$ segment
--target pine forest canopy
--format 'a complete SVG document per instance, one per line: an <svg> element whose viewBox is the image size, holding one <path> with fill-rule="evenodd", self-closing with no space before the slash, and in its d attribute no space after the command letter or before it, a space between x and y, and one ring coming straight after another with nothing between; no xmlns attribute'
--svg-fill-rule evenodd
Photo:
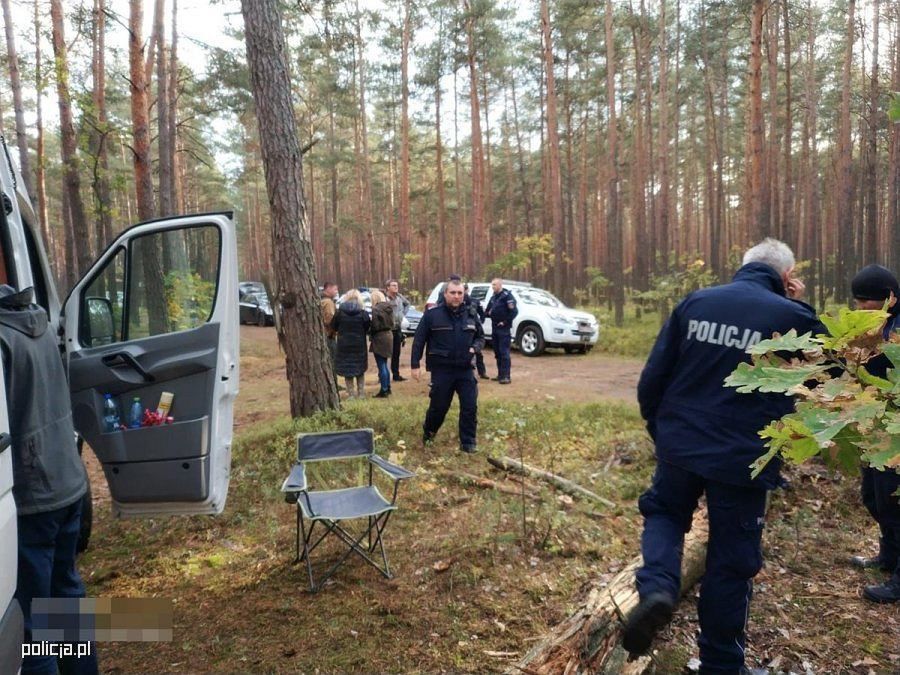
<svg viewBox="0 0 900 675"><path fill-rule="evenodd" d="M294 105L303 163L305 201L318 277L349 287L400 276L405 287L423 291L452 271L477 279L496 272L541 283L567 298L602 279L612 301L646 291L667 275L701 259L716 278L730 275L744 246L768 234L785 239L808 264L803 274L816 302L844 298L855 268L873 261L900 268L900 126L888 120L892 92L900 91L900 6L877 0L810 1L541 0L530 3L495 0L315 0L282 5ZM148 215L235 208L242 231L242 276L269 281L273 260L268 206L238 2L209 5L210 23L230 32L220 40L200 32L190 0L35 0L3 0L6 49L1 51L0 122L4 136L26 142L31 193L42 214L45 237L67 263L55 270L65 283L113 232ZM135 132L135 113L146 110L145 136Z"/></svg>

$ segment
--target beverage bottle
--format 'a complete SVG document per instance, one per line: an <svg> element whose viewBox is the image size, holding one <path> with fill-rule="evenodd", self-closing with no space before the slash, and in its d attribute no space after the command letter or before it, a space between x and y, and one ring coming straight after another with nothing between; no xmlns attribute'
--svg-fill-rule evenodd
<svg viewBox="0 0 900 675"><path fill-rule="evenodd" d="M130 410L129 421L129 428L140 428L142 424L143 409L139 397L134 397Z"/></svg>
<svg viewBox="0 0 900 675"><path fill-rule="evenodd" d="M106 433L118 431L120 423L118 407L115 400L111 394L104 394L103 412L104 430Z"/></svg>

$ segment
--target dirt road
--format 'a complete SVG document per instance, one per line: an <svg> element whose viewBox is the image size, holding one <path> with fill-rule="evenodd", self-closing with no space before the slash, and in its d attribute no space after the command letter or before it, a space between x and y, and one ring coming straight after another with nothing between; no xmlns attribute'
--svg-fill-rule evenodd
<svg viewBox="0 0 900 675"><path fill-rule="evenodd" d="M636 386L643 361L593 353L586 355L568 355L560 350L550 350L540 357L528 358L514 350L512 354L512 385L500 385L494 381L480 380L480 397L484 400L512 400L526 402L562 400L580 402L596 400L613 400L636 402ZM289 411L288 385L284 375L284 362L272 327L241 326L241 389L235 411L237 428L266 419L287 415ZM411 381L392 384L394 396L427 395L426 381L418 383ZM378 390L375 360L371 359L366 376L367 393L373 396ZM410 338L403 349L401 374L409 377ZM496 375L496 364L493 353L488 349L484 355L489 376Z"/></svg>

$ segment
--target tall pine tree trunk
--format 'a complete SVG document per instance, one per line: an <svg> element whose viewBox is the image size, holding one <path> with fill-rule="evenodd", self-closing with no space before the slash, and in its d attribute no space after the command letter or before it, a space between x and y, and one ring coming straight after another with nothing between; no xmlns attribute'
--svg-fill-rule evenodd
<svg viewBox="0 0 900 675"><path fill-rule="evenodd" d="M546 185L549 192L546 197L549 203L551 230L553 235L555 259L553 267L553 282L555 291L568 297L571 290L568 286L567 263L565 262L566 248L561 187L561 167L559 147L557 102L557 95L553 62L553 49L548 0L541 0L541 22L543 41L543 58L546 89L547 147L547 178Z"/></svg>
<svg viewBox="0 0 900 675"><path fill-rule="evenodd" d="M670 185L669 150L670 140L668 98L669 94L668 41L668 33L666 11L667 0L661 0L659 24L660 37L659 48L659 61L660 65L658 102L659 110L659 149L658 160L660 171L659 183L658 238L658 250L661 255L661 271L667 274L670 255Z"/></svg>
<svg viewBox="0 0 900 675"><path fill-rule="evenodd" d="M242 0L248 63L257 115L260 141L270 207L279 321L279 341L285 353L287 375L290 387L291 411L293 416L309 415L319 410L337 408L339 400L320 312L314 264L304 201L302 159L294 116L283 29L277 0Z"/></svg>
<svg viewBox="0 0 900 675"><path fill-rule="evenodd" d="M411 32L410 0L404 0L401 34L400 72L401 76L400 162L399 211L400 245L401 252L405 254L410 252L411 238L409 169L410 155L409 142L410 127L409 114L409 55Z"/></svg>
<svg viewBox="0 0 900 675"><path fill-rule="evenodd" d="M889 136L889 175L887 189L887 238L889 254L889 263L891 269L898 270L900 266L900 121L891 125ZM900 91L900 21L895 9L894 20L893 51L891 85L893 91Z"/></svg>
<svg viewBox="0 0 900 675"><path fill-rule="evenodd" d="M156 62L157 70L157 119L159 194L159 216L164 217L174 214L174 182L173 167L171 163L172 151L171 127L169 117L169 95L168 58L165 46L165 0L156 0L154 11L154 32L157 36Z"/></svg>
<svg viewBox="0 0 900 675"><path fill-rule="evenodd" d="M853 194L851 124L850 111L851 77L853 56L853 45L855 38L855 18L856 0L850 0L848 14L846 43L843 67L838 146L837 151L838 172L837 179L837 230L839 237L836 277L830 281L835 291L835 298L839 301L844 301L847 297L847 280L856 272L852 205Z"/></svg>
<svg viewBox="0 0 900 675"><path fill-rule="evenodd" d="M129 33L129 56L131 95L133 167L135 175L138 219L148 221L156 216L154 205L151 169L149 109L147 76L144 63L142 29L143 21L143 0L130 0ZM166 308L161 258L158 251L150 246L143 246L141 260L148 286L145 291L148 307L150 334L158 334L167 331Z"/></svg>
<svg viewBox="0 0 900 675"><path fill-rule="evenodd" d="M872 62L866 114L866 140L864 194L865 207L863 217L864 246L860 258L867 262L884 262L884 255L879 245L877 215L878 176L877 171L877 139L879 122L884 114L881 109L879 79L879 62L880 0L873 0L872 7L873 16L872 45Z"/></svg>
<svg viewBox="0 0 900 675"><path fill-rule="evenodd" d="M608 250L606 254L611 267L607 270L612 286L612 300L614 308L614 321L617 326L621 326L624 318L624 278L622 266L623 250L622 225L619 203L618 139L615 91L615 49L613 25L613 0L606 0L605 9L605 30L607 75L606 84L607 93L608 155L608 182L607 192L609 201L607 211Z"/></svg>
<svg viewBox="0 0 900 675"><path fill-rule="evenodd" d="M749 81L749 106L748 189L749 207L748 233L751 241L755 242L761 239L768 227L767 204L764 193L765 153L764 149L765 135L762 100L762 31L766 0L753 0L750 34Z"/></svg>
<svg viewBox="0 0 900 675"><path fill-rule="evenodd" d="M484 223L484 165L478 81L478 67L476 58L475 35L475 11L468 0L462 0L465 14L467 47L466 58L469 72L471 119L471 151L472 155L471 228L466 238L468 245L466 258L469 264L467 274L480 274L483 263Z"/></svg>
<svg viewBox="0 0 900 675"><path fill-rule="evenodd" d="M49 251L53 251L53 238L49 223L48 214L46 189L45 164L46 160L42 102L44 86L44 78L42 60L41 42L40 9L39 0L34 0L35 69L36 109L36 186L38 205L38 213L45 249ZM51 256L51 261L57 280L60 281L59 260L57 256Z"/></svg>
<svg viewBox="0 0 900 675"><path fill-rule="evenodd" d="M4 19L7 46L8 64L15 116L16 136L19 156L20 170L29 197L34 195L34 183L28 151L28 140L26 132L19 65L14 36L14 25L10 10L10 0L0 0Z"/></svg>
<svg viewBox="0 0 900 675"><path fill-rule="evenodd" d="M60 124L61 144L61 153L64 166L64 182L67 195L72 228L75 261L76 267L71 272L73 281L86 271L92 260L90 246L90 235L80 190L81 185L77 153L77 139L74 125L69 88L68 58L65 37L61 0L51 0L52 41L56 65L56 74Z"/></svg>
<svg viewBox="0 0 900 675"><path fill-rule="evenodd" d="M105 0L94 0L93 15L94 38L93 43L92 75L93 83L93 126L90 136L90 145L94 160L94 166L92 184L94 200L94 212L96 219L96 253L100 252L112 238L111 195L109 176L108 148L110 133L106 108L106 68L105 53L106 13Z"/></svg>

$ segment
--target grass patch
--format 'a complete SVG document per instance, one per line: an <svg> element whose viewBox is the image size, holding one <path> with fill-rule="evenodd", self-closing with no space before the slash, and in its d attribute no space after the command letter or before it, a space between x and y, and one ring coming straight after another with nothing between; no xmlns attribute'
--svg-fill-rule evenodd
<svg viewBox="0 0 900 675"><path fill-rule="evenodd" d="M455 405L433 448L422 449L420 439L426 400L400 398L387 407L352 401L342 410L293 421L284 419L240 433L234 446L232 480L226 512L217 518L169 518L146 521L113 521L104 509L98 515L95 541L82 563L91 596L173 597L176 604L176 637L169 645L108 644L100 651L105 668L159 672L184 669L275 671L392 671L483 670L486 651L519 651L533 637L563 617L584 581L619 565L634 553L639 521L631 496L650 479L650 447L634 407L621 404L561 404L550 408L508 403L483 406L479 432L483 452L524 457L525 461L563 475L616 502L613 512L600 513L541 484L528 485L541 496L537 501L457 482L451 475L465 472L504 482L503 474L490 468L484 458L458 452ZM400 488L400 509L388 529L387 546L396 578L387 582L361 563L349 562L322 593L308 595L304 567L292 565L294 509L284 504L278 487L294 461L296 433L372 426L378 451L417 471L417 477ZM318 477L328 481L357 476L349 464L345 475L338 470ZM312 634L320 636L315 650L298 647ZM323 552L320 562L339 551L336 547Z"/></svg>
<svg viewBox="0 0 900 675"><path fill-rule="evenodd" d="M604 306L584 308L596 315L600 323L600 336L595 350L605 354L634 358L647 358L661 326L659 313L655 311L642 311L639 317L636 306L629 303L625 306L623 326L616 326L614 320L614 314Z"/></svg>

